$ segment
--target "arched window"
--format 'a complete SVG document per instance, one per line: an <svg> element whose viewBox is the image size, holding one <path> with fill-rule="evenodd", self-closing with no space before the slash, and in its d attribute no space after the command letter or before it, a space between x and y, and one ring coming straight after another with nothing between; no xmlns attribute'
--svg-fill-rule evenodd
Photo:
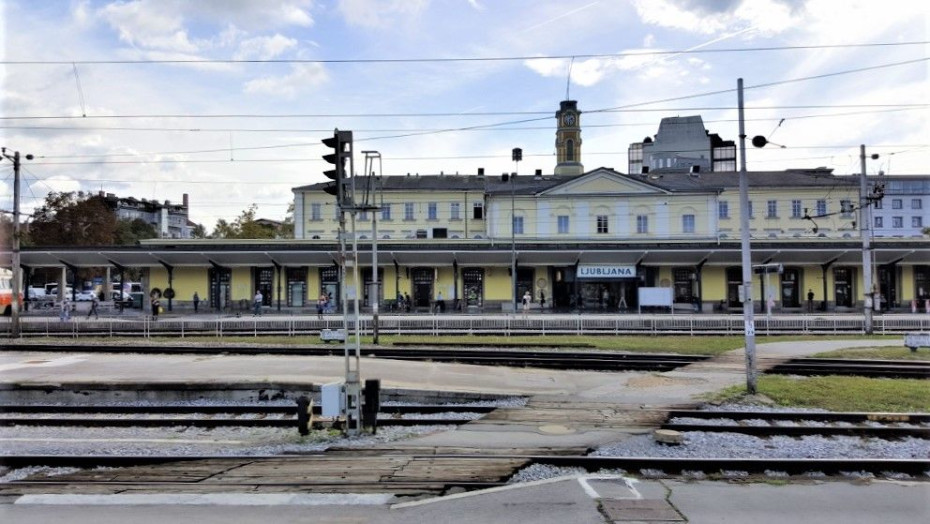
<svg viewBox="0 0 930 524"><path fill-rule="evenodd" d="M570 139L566 141L566 161L571 162L575 160L574 144L573 140Z"/></svg>

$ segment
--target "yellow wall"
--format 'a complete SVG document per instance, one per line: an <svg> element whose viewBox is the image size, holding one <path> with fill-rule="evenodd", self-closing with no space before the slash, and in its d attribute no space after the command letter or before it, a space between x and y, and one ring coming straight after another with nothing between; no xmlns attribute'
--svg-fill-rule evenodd
<svg viewBox="0 0 930 524"><path fill-rule="evenodd" d="M386 234L391 239L401 239L416 235L416 230L425 230L431 233L433 228L448 228L448 237L474 238L476 234L486 238L486 221L472 219L472 207L475 202L484 202L484 191L439 191L399 192L384 191L384 204L391 207L391 220L383 220L380 211L376 211L378 220L378 236L381 240ZM304 238L310 239L316 234L322 239L335 239L338 228L338 221L335 215L335 206L333 197L322 192L303 192L295 194L295 205L303 205ZM366 220L359 216L356 223L356 234L371 236L371 213ZM312 220L312 203L321 203L321 220ZM414 207L414 220L405 220L405 203L412 203ZM437 217L434 221L428 219L429 203L436 203ZM451 215L451 205L454 201L459 204L459 219L453 219Z"/></svg>
<svg viewBox="0 0 930 524"><path fill-rule="evenodd" d="M508 272L508 268L502 267L486 268L485 279L485 287L484 294L485 302L490 301L508 301L512 300L512 293L511 289L512 283L511 278Z"/></svg>
<svg viewBox="0 0 930 524"><path fill-rule="evenodd" d="M859 219L856 213L844 215L839 212L841 208L841 200L849 200L855 205L858 201L858 187L848 186L838 186L834 188L821 188L803 189L793 188L757 189L749 191L749 199L752 204L753 217L749 220L752 238L769 238L770 234L775 234L777 238L793 238L796 234L802 237L818 237L821 233L832 238L842 238L847 234L858 239L858 232L852 224ZM719 218L719 231L726 234L730 238L739 238L740 202L738 189L733 188L726 191L719 196L719 200L728 202L729 218ZM816 202L822 199L827 201L827 214L838 213L829 217L816 218L812 221L801 218L792 218L792 200L801 200L801 212L802 218L806 207L810 216L815 217L817 213ZM767 204L768 200L775 200L777 204L777 218L767 218ZM812 229L815 222L819 231L815 234Z"/></svg>

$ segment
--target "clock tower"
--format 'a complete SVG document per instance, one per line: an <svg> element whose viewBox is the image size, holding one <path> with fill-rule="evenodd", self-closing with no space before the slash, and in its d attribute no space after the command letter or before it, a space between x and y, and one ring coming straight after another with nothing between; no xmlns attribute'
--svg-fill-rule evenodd
<svg viewBox="0 0 930 524"><path fill-rule="evenodd" d="M560 109L556 113L557 124L556 139L557 164L554 173L558 175L580 175L585 171L581 162L580 112L577 108L577 102L573 100L565 100L560 103Z"/></svg>

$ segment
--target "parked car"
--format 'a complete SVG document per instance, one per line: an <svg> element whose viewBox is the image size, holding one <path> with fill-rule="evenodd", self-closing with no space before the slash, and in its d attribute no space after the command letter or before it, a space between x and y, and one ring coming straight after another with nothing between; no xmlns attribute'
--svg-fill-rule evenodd
<svg viewBox="0 0 930 524"><path fill-rule="evenodd" d="M39 301L44 300L47 296L45 287L30 287L27 289L28 293L27 296L28 300Z"/></svg>
<svg viewBox="0 0 930 524"><path fill-rule="evenodd" d="M95 298L96 294L93 290L88 290L86 291L80 291L76 293L75 298L76 301L91 301Z"/></svg>

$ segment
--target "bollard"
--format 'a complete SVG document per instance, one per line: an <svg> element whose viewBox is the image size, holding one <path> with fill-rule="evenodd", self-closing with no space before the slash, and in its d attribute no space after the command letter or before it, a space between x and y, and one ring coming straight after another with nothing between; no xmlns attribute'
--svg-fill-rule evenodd
<svg viewBox="0 0 930 524"><path fill-rule="evenodd" d="M297 400L297 412L298 430L301 436L305 436L309 434L309 430L311 418L311 410L312 408L310 400L305 396L300 396Z"/></svg>
<svg viewBox="0 0 930 524"><path fill-rule="evenodd" d="M376 434L377 430L377 417L380 410L380 379L369 379L365 381L363 393L362 416L362 426L371 428L372 434Z"/></svg>

